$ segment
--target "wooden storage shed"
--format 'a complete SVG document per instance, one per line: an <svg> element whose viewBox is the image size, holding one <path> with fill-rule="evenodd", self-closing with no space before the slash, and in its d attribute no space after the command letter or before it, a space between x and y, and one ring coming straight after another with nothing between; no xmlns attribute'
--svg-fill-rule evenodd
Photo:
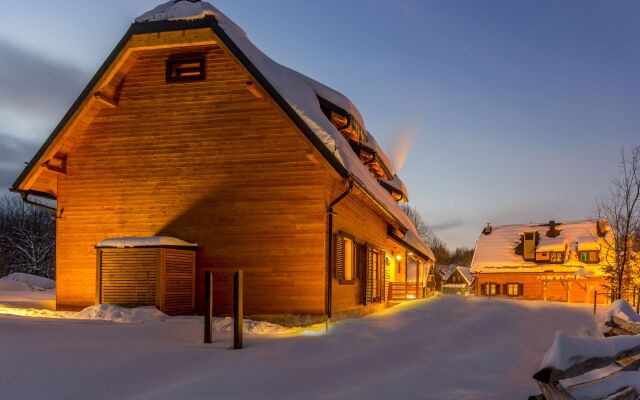
<svg viewBox="0 0 640 400"><path fill-rule="evenodd" d="M197 245L168 237L137 237L129 238L106 239L97 244L97 279L96 304L105 303L126 306L155 306L164 313L171 315L184 315L195 314L195 274Z"/></svg>

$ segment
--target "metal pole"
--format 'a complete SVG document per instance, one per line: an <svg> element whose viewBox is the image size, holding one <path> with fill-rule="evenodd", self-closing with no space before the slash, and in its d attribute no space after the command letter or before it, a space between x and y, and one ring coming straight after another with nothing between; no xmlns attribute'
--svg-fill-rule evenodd
<svg viewBox="0 0 640 400"><path fill-rule="evenodd" d="M597 298L597 290L595 290L594 293L594 315L596 315Z"/></svg>
<svg viewBox="0 0 640 400"><path fill-rule="evenodd" d="M234 308L233 310L234 314L234 349L241 349L243 346L243 271L239 270L234 275L234 300L233 304Z"/></svg>
<svg viewBox="0 0 640 400"><path fill-rule="evenodd" d="M205 271L205 278L204 282L205 286L205 300L204 323L204 343L212 343L212 321L213 299L213 287L212 271Z"/></svg>

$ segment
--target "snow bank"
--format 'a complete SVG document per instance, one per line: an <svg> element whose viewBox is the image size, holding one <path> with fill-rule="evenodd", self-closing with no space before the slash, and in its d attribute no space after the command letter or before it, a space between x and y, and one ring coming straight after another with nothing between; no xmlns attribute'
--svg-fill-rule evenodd
<svg viewBox="0 0 640 400"><path fill-rule="evenodd" d="M628 322L635 323L640 323L640 315L638 315L629 303L622 299L620 299L613 302L610 306L607 313L606 317L606 321L611 321L613 316L620 318Z"/></svg>
<svg viewBox="0 0 640 400"><path fill-rule="evenodd" d="M187 242L176 238L164 236L152 236L150 237L127 237L103 239L98 243L96 247L126 248L131 247L141 247L164 246L196 247L197 247L197 244Z"/></svg>
<svg viewBox="0 0 640 400"><path fill-rule="evenodd" d="M551 367L559 370L563 370L573 365L584 361L591 358L612 357L625 350L640 346L640 335L636 336L621 336L604 338L582 337L571 337L560 331L556 333L553 344L544 357L542 363L541 368Z"/></svg>
<svg viewBox="0 0 640 400"><path fill-rule="evenodd" d="M147 323L161 321L165 320L168 316L154 307L140 307L130 308L107 304L101 304L88 307L77 313L72 315L73 318L80 319L102 320L123 323Z"/></svg>
<svg viewBox="0 0 640 400"><path fill-rule="evenodd" d="M17 272L8 275L4 277L0 278L0 281L6 280L16 282L22 283L28 286L29 288L37 290L45 290L54 289L56 286L54 280L30 274Z"/></svg>

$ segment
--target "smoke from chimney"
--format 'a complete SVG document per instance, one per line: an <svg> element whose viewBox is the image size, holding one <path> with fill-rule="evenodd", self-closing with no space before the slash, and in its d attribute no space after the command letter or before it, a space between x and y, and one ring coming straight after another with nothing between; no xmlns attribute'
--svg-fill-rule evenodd
<svg viewBox="0 0 640 400"><path fill-rule="evenodd" d="M414 140L421 126L421 124L417 122L410 122L403 126L395 133L391 142L389 157L393 165L394 170L394 174L398 174L403 167Z"/></svg>

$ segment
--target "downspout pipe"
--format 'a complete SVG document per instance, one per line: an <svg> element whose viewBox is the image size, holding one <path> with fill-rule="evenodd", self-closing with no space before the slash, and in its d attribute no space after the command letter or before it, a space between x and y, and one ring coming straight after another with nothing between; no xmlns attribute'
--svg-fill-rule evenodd
<svg viewBox="0 0 640 400"><path fill-rule="evenodd" d="M327 261L327 277L326 306L328 319L332 319L332 281L333 273L332 275L333 263L333 225L334 207L352 192L354 184L352 177L349 177L349 184L347 189L330 203L328 207L328 238Z"/></svg>

